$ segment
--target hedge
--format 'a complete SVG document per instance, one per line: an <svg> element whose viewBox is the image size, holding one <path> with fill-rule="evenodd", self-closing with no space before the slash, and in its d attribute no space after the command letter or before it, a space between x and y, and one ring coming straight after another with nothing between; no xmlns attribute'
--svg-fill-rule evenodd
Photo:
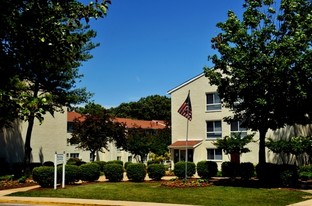
<svg viewBox="0 0 312 206"><path fill-rule="evenodd" d="M98 164L94 163L87 163L79 166L79 170L80 178L82 181L86 181L91 182L98 180L100 176L100 166Z"/></svg>
<svg viewBox="0 0 312 206"><path fill-rule="evenodd" d="M38 167L35 167L32 171L32 176L33 180L39 184L40 186L46 188L55 186L54 185L54 167L46 166L42 166ZM60 176L59 174L58 176Z"/></svg>
<svg viewBox="0 0 312 206"><path fill-rule="evenodd" d="M185 178L185 163L184 161L180 161L180 162L175 163L174 167L174 171L173 171L176 176L181 179L184 178ZM187 175L188 177L192 177L195 173L196 172L195 169L196 171L195 163L193 162L187 162Z"/></svg>
<svg viewBox="0 0 312 206"><path fill-rule="evenodd" d="M197 163L197 172L198 176L199 176L204 179L208 179L217 175L218 169L217 163L212 161L201 161Z"/></svg>
<svg viewBox="0 0 312 206"><path fill-rule="evenodd" d="M151 164L149 165L148 166L147 171L149 178L153 179L154 180L161 180L162 177L165 176L165 172L166 170L164 165L162 164Z"/></svg>
<svg viewBox="0 0 312 206"><path fill-rule="evenodd" d="M142 163L132 163L134 164L129 164L127 167L127 176L130 181L139 182L145 181L144 180L146 176L146 166Z"/></svg>
<svg viewBox="0 0 312 206"><path fill-rule="evenodd" d="M104 172L105 178L109 180L111 182L120 182L123 178L124 169L123 169L122 165L115 163L109 163L111 164L106 164L104 168Z"/></svg>

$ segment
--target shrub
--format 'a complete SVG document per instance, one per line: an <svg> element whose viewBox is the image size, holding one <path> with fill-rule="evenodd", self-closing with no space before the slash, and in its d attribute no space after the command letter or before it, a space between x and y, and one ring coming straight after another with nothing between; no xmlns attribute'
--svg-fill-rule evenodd
<svg viewBox="0 0 312 206"><path fill-rule="evenodd" d="M200 177L204 179L208 179L212 177L217 175L218 170L217 168L217 164L216 162L208 161L201 161L197 163L197 172Z"/></svg>
<svg viewBox="0 0 312 206"><path fill-rule="evenodd" d="M125 170L127 170L128 165L133 163L131 162L126 162L125 165Z"/></svg>
<svg viewBox="0 0 312 206"><path fill-rule="evenodd" d="M38 183L41 187L53 187L54 185L54 168L49 166L42 166L40 167L35 167L32 171L32 177L34 181Z"/></svg>
<svg viewBox="0 0 312 206"><path fill-rule="evenodd" d="M227 162L223 162L221 165L222 176L225 177L229 177L233 178L239 176L239 166L241 166L237 163L231 162L225 161Z"/></svg>
<svg viewBox="0 0 312 206"><path fill-rule="evenodd" d="M155 163L157 164L150 164L147 169L147 171L149 178L153 179L154 180L161 180L162 177L165 176L165 172L166 170L164 165L163 164L159 164Z"/></svg>
<svg viewBox="0 0 312 206"><path fill-rule="evenodd" d="M244 162L246 163L241 163L240 166L239 170L240 174L240 177L244 180L248 180L252 177L254 176L255 169L253 164L249 162Z"/></svg>
<svg viewBox="0 0 312 206"><path fill-rule="evenodd" d="M147 162L147 166L149 166L151 164L159 164L162 162L159 160L148 160Z"/></svg>
<svg viewBox="0 0 312 206"><path fill-rule="evenodd" d="M257 165L256 168L257 176L261 182L267 184L265 185L282 186L293 186L297 183L298 177L298 171L296 166L294 165L280 165L269 163L264 163L266 164Z"/></svg>
<svg viewBox="0 0 312 206"><path fill-rule="evenodd" d="M111 163L121 164L119 165L123 166L123 161L119 160L111 160L113 161L108 161L107 164L113 164Z"/></svg>
<svg viewBox="0 0 312 206"><path fill-rule="evenodd" d="M311 180L312 178L312 172L306 172L304 171L299 173L299 178L304 181Z"/></svg>
<svg viewBox="0 0 312 206"><path fill-rule="evenodd" d="M98 180L100 175L100 166L98 164L94 163L87 163L79 166L79 171L80 177L82 181L87 181L92 182Z"/></svg>
<svg viewBox="0 0 312 206"><path fill-rule="evenodd" d="M129 164L127 168L127 176L129 180L136 182L140 182L144 181L146 174L146 166L142 163L132 163L134 164Z"/></svg>
<svg viewBox="0 0 312 206"><path fill-rule="evenodd" d="M312 178L312 164L308 165L300 166L299 169L299 178L302 180L311 180Z"/></svg>
<svg viewBox="0 0 312 206"><path fill-rule="evenodd" d="M51 161L47 161L43 163L43 166L49 166L54 167L54 162Z"/></svg>
<svg viewBox="0 0 312 206"><path fill-rule="evenodd" d="M82 159L76 158L69 158L67 162L67 164L80 166L81 165L86 163L81 160Z"/></svg>
<svg viewBox="0 0 312 206"><path fill-rule="evenodd" d="M174 168L174 173L177 177L181 179L184 178L185 178L185 163L184 161L180 161L180 162L175 163ZM188 177L192 177L195 173L195 163L193 162L187 162L187 175Z"/></svg>
<svg viewBox="0 0 312 206"><path fill-rule="evenodd" d="M80 178L79 166L75 165L65 165L65 184L73 184L81 179ZM58 166L58 174L62 175L62 171L63 167L62 166ZM61 178L60 176L59 178Z"/></svg>
<svg viewBox="0 0 312 206"><path fill-rule="evenodd" d="M104 168L106 164L106 162L104 161L94 161L94 163L98 164L100 167L100 171L103 172L104 172Z"/></svg>
<svg viewBox="0 0 312 206"><path fill-rule="evenodd" d="M106 164L104 168L104 174L106 178L107 179L112 182L119 182L123 179L123 175L124 171L122 166L120 164L114 163L109 163L111 164Z"/></svg>

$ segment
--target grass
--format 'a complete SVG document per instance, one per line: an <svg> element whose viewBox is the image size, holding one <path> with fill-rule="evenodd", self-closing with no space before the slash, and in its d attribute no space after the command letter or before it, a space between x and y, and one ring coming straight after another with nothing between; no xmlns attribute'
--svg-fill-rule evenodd
<svg viewBox="0 0 312 206"><path fill-rule="evenodd" d="M222 205L227 206L243 206L247 205L260 206L262 205L283 206L305 200L303 196L309 196L309 194L297 190L285 189L276 189L250 188L223 186L214 186L198 188L170 188L161 186L161 184L156 182L143 182L141 183L125 182L112 183L108 182L100 182L102 183L89 184L85 184L78 186L68 186L64 189L40 189L24 192L20 192L11 194L15 196L40 197L78 198L89 199L121 200L128 201L152 202L167 203L201 205L218 206Z"/></svg>

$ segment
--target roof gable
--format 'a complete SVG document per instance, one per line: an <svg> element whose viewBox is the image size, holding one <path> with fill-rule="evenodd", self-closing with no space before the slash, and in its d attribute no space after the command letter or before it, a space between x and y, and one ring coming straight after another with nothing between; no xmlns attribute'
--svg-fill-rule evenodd
<svg viewBox="0 0 312 206"><path fill-rule="evenodd" d="M170 94L183 87L191 83L205 75L206 74L202 73L188 80L176 87L168 91L167 93Z"/></svg>

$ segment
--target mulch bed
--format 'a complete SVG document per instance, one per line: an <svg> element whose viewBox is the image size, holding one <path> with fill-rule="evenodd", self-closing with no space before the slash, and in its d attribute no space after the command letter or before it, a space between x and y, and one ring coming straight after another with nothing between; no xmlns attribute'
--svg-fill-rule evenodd
<svg viewBox="0 0 312 206"><path fill-rule="evenodd" d="M18 188L32 186L37 185L37 183L36 183L31 180L26 180L25 182L21 183L19 181L15 180L3 180L1 181L0 182L0 190L4 190Z"/></svg>

